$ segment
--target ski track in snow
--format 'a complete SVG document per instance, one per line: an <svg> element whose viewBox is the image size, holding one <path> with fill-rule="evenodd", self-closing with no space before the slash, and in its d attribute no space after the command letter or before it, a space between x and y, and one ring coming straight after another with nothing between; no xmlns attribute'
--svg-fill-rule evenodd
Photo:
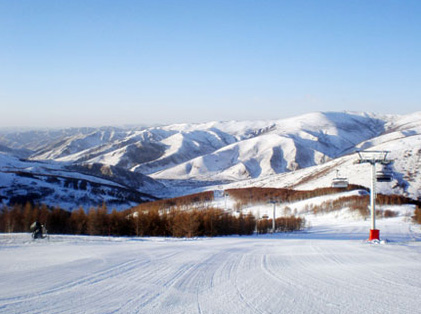
<svg viewBox="0 0 421 314"><path fill-rule="evenodd" d="M421 246L418 227L395 218L388 220L379 220L381 233L387 241L371 243L365 241L367 230L365 222L349 223L348 227L337 223L313 225L309 232L255 236L187 239L145 238L122 238L59 236L52 235L49 241L29 241L30 234L0 234L0 313L233 313L415 313L419 311L419 296L421 292Z"/></svg>

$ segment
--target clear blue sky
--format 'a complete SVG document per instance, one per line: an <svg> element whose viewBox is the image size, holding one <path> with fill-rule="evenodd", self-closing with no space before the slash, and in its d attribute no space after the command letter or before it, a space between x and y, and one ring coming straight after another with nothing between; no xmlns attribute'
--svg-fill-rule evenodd
<svg viewBox="0 0 421 314"><path fill-rule="evenodd" d="M40 127L117 125L126 124L150 124L220 120L269 119L282 118L314 111L338 111L347 110L405 114L421 110L421 1L357 0L272 1L230 0L216 1L197 0L99 1L55 0L0 0L0 126L35 126Z"/></svg>

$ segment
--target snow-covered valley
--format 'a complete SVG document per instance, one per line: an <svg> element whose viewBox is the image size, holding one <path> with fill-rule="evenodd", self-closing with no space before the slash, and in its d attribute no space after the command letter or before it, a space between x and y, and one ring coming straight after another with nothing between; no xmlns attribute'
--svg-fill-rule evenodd
<svg viewBox="0 0 421 314"><path fill-rule="evenodd" d="M366 242L370 223L360 218L351 218L342 212L305 216L309 227L302 232L232 237L180 239L168 238L128 238L51 235L49 239L33 241L29 234L0 234L0 313L296 313L417 313L419 309L419 297L421 290L421 232L420 227L411 223L408 207L401 207L397 217L377 220L382 241L378 243Z"/></svg>

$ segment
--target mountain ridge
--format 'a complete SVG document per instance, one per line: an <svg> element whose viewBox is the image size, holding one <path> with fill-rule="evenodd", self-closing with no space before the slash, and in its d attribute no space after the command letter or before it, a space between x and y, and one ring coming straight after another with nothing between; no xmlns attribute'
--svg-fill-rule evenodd
<svg viewBox="0 0 421 314"><path fill-rule="evenodd" d="M273 178L281 178L286 182L292 181L301 182L300 176L317 177L317 169L331 177L336 170L346 173L353 171L348 158L360 149L392 150L391 156L398 161L393 165L396 176L393 188L382 188L387 193L404 193L417 199L421 187L419 149L421 141L421 112L405 115L382 115L364 112L314 112L285 119L246 121L218 121L190 124L189 123L149 127L116 128L112 127L53 130L50 136L48 131L33 132L31 141L31 133L0 133L0 145L3 149L3 154L15 156L17 151L30 152L26 157L28 164L35 162L52 163L64 171L78 172L108 180L114 184L122 184L134 191L147 193L159 197L175 196L217 185L226 184L246 187L249 181L257 185L270 185ZM329 185L329 180L312 180L307 184L277 184L299 188L308 188ZM368 186L359 176L348 175L351 181ZM0 174L6 168L0 162ZM115 175L106 176L107 171Z"/></svg>

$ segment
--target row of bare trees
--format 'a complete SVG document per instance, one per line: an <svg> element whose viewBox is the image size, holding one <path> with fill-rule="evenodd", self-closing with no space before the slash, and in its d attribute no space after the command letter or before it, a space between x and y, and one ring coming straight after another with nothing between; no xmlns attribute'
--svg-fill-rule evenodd
<svg viewBox="0 0 421 314"><path fill-rule="evenodd" d="M307 205L306 211L315 213L316 214L329 212L339 210L343 208L347 207L351 210L359 212L362 217L367 217L370 215L369 206L370 199L368 195L362 196L354 196L342 197L337 199L326 201L318 205ZM403 197L395 195L377 195L376 204L381 205L401 205L406 203L408 201ZM389 218L397 216L397 213L389 209L383 210L376 210L376 214L378 217Z"/></svg>
<svg viewBox="0 0 421 314"><path fill-rule="evenodd" d="M0 210L0 232L27 232L34 221L38 221L45 225L50 233L100 235L135 236L167 236L184 237L229 235L234 234L244 235L251 234L255 230L261 233L265 233L272 229L272 220L262 220L256 221L253 215L233 214L217 208L212 207L213 192L206 192L187 196L142 204L130 210L119 212L115 210L111 212L104 206L90 209L86 211L82 208L69 212L58 208L49 208L45 205L33 206L29 203L22 205L17 204L11 207L3 206ZM333 193L338 190L329 188L312 191L298 191L283 189L250 188L246 189L233 189L225 192L242 204L253 204L265 202L269 199L281 199L285 201L291 201ZM336 200L326 202L319 206L312 206L308 210L316 213L321 212L327 212L345 207L360 211L362 216L367 216L369 199L367 195L340 198ZM291 231L303 229L305 223L304 219L291 216L287 216L276 219L277 231ZM377 195L377 204L401 204L410 203L409 199L395 195ZM421 224L421 211L419 205L415 213L414 220ZM383 216L394 216L393 212L385 212Z"/></svg>
<svg viewBox="0 0 421 314"><path fill-rule="evenodd" d="M347 189L331 188L332 187L309 190L295 190L284 188L264 188L256 187L233 189L226 190L227 194L241 204L246 205L264 203L271 200L276 200L284 202L293 202L320 196L339 193L345 190L367 189L363 187L354 185L349 185Z"/></svg>
<svg viewBox="0 0 421 314"><path fill-rule="evenodd" d="M204 209L193 208L186 211L183 205L183 210L177 207L166 210L158 210L156 207L150 210L134 211L129 215L134 226L135 235L140 236L171 236L175 237L220 236L237 234L240 235L249 235L254 232L256 223L255 217L252 214L235 216L221 209L209 207Z"/></svg>
<svg viewBox="0 0 421 314"><path fill-rule="evenodd" d="M43 205L39 207L28 203L24 206L16 205L10 208L5 206L0 212L0 232L28 232L30 226L34 221L38 221L45 226L50 234L104 235L127 236L162 236L185 237L237 235L250 235L257 229L259 233L265 233L271 230L272 220L261 220L257 223L255 217L251 214L245 214L234 215L221 209L209 207L204 209L192 208L188 210L183 208L175 207L168 210L160 210L156 208L140 211L135 210L120 212L113 210L110 214L105 206L90 209L87 213L82 207L70 213L57 207L52 209ZM292 217L281 217L276 220L277 231L292 231L301 229L304 225L304 219Z"/></svg>
<svg viewBox="0 0 421 314"><path fill-rule="evenodd" d="M144 211L118 212L114 209L110 214L105 206L90 209L86 214L84 209L80 208L70 213L59 208L50 209L45 206L37 207L28 203L24 206L16 205L10 208L5 206L0 212L0 232L28 232L30 226L34 221L38 221L47 227L49 233L99 235L136 236L163 236L186 237L232 235L232 234L247 235L254 233L256 223L255 218L252 214L235 216L220 209L213 208L184 210L176 208L166 211L155 209Z"/></svg>
<svg viewBox="0 0 421 314"><path fill-rule="evenodd" d="M270 200L280 201L285 203L297 201L324 195L334 194L344 190L336 188L322 188L309 191L299 191L286 189L268 188L259 188L254 187L242 189L233 189L225 191L237 201L233 209L240 210L247 206L264 203L266 203ZM334 211L346 207L359 212L363 218L369 216L369 195L364 195L343 197L333 200L324 202L319 205L308 205L307 212L324 213ZM381 205L419 204L419 202L400 195L392 195L376 194L376 204ZM384 217L392 217L397 214L390 210L378 211L377 214ZM363 187L357 186L349 186L347 190L354 189L360 189Z"/></svg>

